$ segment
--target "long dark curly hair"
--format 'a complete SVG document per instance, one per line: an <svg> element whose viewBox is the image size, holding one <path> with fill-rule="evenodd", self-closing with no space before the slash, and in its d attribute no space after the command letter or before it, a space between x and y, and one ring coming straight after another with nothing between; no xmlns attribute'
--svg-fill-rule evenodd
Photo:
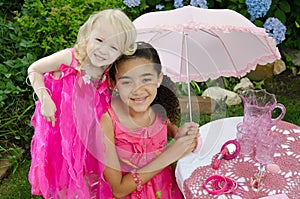
<svg viewBox="0 0 300 199"><path fill-rule="evenodd" d="M179 101L176 94L175 88L175 84L168 76L164 75L162 83L158 89L157 94L154 100L151 105L155 112L161 115L164 120L167 118L169 119L171 123L176 124L180 121L180 110ZM124 61L132 59L141 58L146 59L156 64L153 65L158 74L162 73L161 72L161 64L159 56L155 48L153 48L150 44L143 42L137 42L137 48L136 52L132 55L122 55L119 59L114 62L112 66L109 70L109 76L111 80L115 82L116 66Z"/></svg>

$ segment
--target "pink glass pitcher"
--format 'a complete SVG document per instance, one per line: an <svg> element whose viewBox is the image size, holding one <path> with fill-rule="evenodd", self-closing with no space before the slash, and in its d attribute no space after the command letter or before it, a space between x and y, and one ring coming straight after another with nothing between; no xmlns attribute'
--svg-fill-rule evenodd
<svg viewBox="0 0 300 199"><path fill-rule="evenodd" d="M286 112L285 106L277 102L275 95L269 93L264 90L256 90L250 89L242 92L240 96L244 104L244 115L243 122L248 128L250 130L255 134L260 133L268 133L272 127L283 118ZM275 118L272 118L272 111L277 108L281 109L281 112L279 116Z"/></svg>

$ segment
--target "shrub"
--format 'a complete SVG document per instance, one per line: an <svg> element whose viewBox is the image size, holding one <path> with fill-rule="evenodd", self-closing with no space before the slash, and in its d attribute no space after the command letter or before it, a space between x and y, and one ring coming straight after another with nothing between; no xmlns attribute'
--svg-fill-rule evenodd
<svg viewBox="0 0 300 199"><path fill-rule="evenodd" d="M2 81L0 83L0 106L1 110L0 117L0 145L1 153L8 151L12 147L18 146L24 149L29 149L31 139L33 130L30 124L30 119L34 110L34 106L32 97L33 91L26 83L27 69L29 65L38 59L68 47L72 47L76 41L77 33L80 27L92 13L108 8L121 8L130 16L139 16L141 11L128 8L120 1L88 0L90 1L82 0L60 0L52 1L30 0L25 0L23 5L21 0L14 3L5 2L0 5L5 5L8 10L12 10L8 19L5 15L1 15L0 22L1 29L0 34L0 47L1 51L0 60L0 77ZM15 15L13 18L11 14Z"/></svg>

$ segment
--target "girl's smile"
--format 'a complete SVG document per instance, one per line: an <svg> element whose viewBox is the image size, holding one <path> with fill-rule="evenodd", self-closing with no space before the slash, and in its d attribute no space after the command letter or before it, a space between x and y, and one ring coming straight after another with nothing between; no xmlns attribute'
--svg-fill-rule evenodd
<svg viewBox="0 0 300 199"><path fill-rule="evenodd" d="M135 102L133 103L140 104L144 103L147 99L147 97L142 97L138 98L129 98L133 101Z"/></svg>
<svg viewBox="0 0 300 199"><path fill-rule="evenodd" d="M100 62L102 62L104 59L102 56L95 54L95 58Z"/></svg>

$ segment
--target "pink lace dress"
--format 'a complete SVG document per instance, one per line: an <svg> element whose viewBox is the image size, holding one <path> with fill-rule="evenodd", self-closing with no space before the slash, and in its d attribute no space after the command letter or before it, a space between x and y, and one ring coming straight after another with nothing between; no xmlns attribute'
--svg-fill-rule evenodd
<svg viewBox="0 0 300 199"><path fill-rule="evenodd" d="M162 122L162 118L160 116L156 116L154 123L149 127L135 130L131 130L122 124L120 122L112 109L109 109L109 113L113 119L114 125L116 149L120 160L122 171L125 174L130 172L131 170L141 168L153 160L166 149L167 143L167 126L166 122ZM129 199L133 199L137 198L148 199L154 199L158 198L167 199L179 199L183 198L176 182L173 168L170 166L165 168L144 185L142 190L139 194L135 191L124 198Z"/></svg>
<svg viewBox="0 0 300 199"><path fill-rule="evenodd" d="M105 150L103 142L103 134L99 132L98 121L103 112L105 112L109 106L111 94L108 89L108 85L105 74L103 80L97 80L86 83L83 79L84 73L74 69L78 64L77 60L73 57L72 62L70 66L62 65L58 68L62 71L61 75L57 78L50 73L45 74L45 86L50 89L50 94L55 103L57 108L56 115L56 122L54 128L49 121L46 121L40 113L41 105L39 101L36 102L36 108L31 120L31 123L34 128L34 133L31 144L31 151L32 161L29 173L29 180L32 186L32 194L37 195L43 195L44 198L63 198L67 199L76 198L111 198L111 190L108 184L104 181L103 172L105 165Z"/></svg>

